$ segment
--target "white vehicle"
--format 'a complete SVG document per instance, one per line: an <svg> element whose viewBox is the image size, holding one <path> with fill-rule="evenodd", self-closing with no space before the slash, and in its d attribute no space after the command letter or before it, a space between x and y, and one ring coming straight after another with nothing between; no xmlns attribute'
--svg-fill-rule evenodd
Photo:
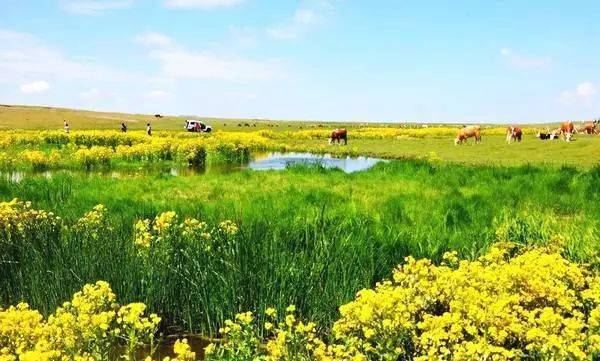
<svg viewBox="0 0 600 361"><path fill-rule="evenodd" d="M195 120L186 120L185 129L190 132L204 132L208 133L212 131L212 126L208 125L201 121Z"/></svg>

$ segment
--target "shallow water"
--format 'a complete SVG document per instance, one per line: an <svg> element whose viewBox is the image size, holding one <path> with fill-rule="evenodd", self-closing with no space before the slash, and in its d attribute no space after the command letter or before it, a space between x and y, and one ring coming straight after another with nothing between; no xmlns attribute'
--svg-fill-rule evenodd
<svg viewBox="0 0 600 361"><path fill-rule="evenodd" d="M287 152L256 153L251 161L242 163L216 163L208 164L202 167L163 167L159 165L134 169L103 169L87 171L83 170L66 170L62 169L42 171L16 171L0 172L0 176L12 182L21 182L25 177L33 175L48 178L60 173L83 175L92 177L97 176L108 178L118 179L143 175L163 174L173 176L180 176L204 174L227 174L241 171L248 169L259 171L270 170L284 170L290 166L301 164L318 165L328 168L337 168L347 173L351 173L366 170L378 163L386 160L368 157L334 157L329 154L322 154Z"/></svg>
<svg viewBox="0 0 600 361"><path fill-rule="evenodd" d="M275 152L271 152L264 155L259 155L248 164L248 168L255 170L285 170L289 165L304 164L315 164L320 165L326 168L337 168L347 173L355 172L369 169L378 163L384 160L378 158L364 157L362 156L353 158L351 157L334 157L329 154L297 153L293 152L282 153Z"/></svg>
<svg viewBox="0 0 600 361"><path fill-rule="evenodd" d="M173 345L177 339L187 339L192 351L196 353L197 359L202 360L204 359L204 349L210 342L206 339L198 335L188 335L184 336L177 336L179 337L171 336L167 337L160 341L155 351L153 359L157 360L161 360L166 357L172 358L176 356L173 352ZM141 360L142 360L149 355L149 347L143 347L138 350L136 357Z"/></svg>

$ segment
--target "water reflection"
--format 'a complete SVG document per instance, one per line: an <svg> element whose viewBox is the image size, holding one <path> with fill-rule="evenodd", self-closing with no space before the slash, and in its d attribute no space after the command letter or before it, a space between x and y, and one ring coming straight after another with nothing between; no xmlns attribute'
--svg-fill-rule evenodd
<svg viewBox="0 0 600 361"><path fill-rule="evenodd" d="M364 157L334 157L329 154L322 155L310 153L301 153L289 152L285 153L273 152L267 153L264 157L259 156L249 163L248 168L256 170L282 170L291 165L302 164L317 164L327 168L337 168L347 173L355 172L369 169L383 160L378 158Z"/></svg>
<svg viewBox="0 0 600 361"><path fill-rule="evenodd" d="M50 170L41 172L29 171L16 171L0 172L0 177L12 182L21 182L26 176L42 176L49 179L59 174L81 175L91 177L102 177L114 179L119 179L152 175L176 177L203 174L227 174L249 169L260 171L267 170L285 170L289 165L304 164L317 164L327 168L338 168L347 173L355 172L369 169L376 164L385 160L368 157L334 157L329 154L320 155L311 153L278 152L254 154L252 161L241 163L213 163L198 167L180 167L152 165L135 169L121 169L117 170L105 169L88 171L82 170Z"/></svg>

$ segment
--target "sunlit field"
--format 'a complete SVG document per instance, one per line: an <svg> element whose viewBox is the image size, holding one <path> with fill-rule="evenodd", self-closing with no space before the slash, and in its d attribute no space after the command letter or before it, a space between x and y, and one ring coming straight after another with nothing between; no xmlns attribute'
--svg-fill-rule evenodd
<svg viewBox="0 0 600 361"><path fill-rule="evenodd" d="M126 115L37 108L0 107L0 314L0 360L65 360L160 359L167 355L183 360L377 360L444 359L451 352L455 359L587 359L600 356L600 136L577 134L573 142L538 140L534 135L548 126L526 126L523 142L507 144L504 126L484 125L482 143L457 146L452 143L459 126L379 124L355 124L209 119L215 131L209 134L184 132L183 117ZM367 156L388 159L367 170L351 173L312 164L292 164L284 170L255 171L246 166L259 153L292 151L348 157ZM348 145L329 145L326 138L337 126L349 129ZM122 119L131 126L127 134L117 131ZM154 134L148 137L142 128L151 120ZM68 135L61 128L65 117L71 125Z"/></svg>

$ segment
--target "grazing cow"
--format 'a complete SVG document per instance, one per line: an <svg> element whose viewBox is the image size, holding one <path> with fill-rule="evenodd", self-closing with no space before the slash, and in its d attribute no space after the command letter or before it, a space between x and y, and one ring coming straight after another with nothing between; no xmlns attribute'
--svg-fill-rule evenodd
<svg viewBox="0 0 600 361"><path fill-rule="evenodd" d="M553 133L544 133L538 132L536 136L538 138L541 140L549 140L556 139Z"/></svg>
<svg viewBox="0 0 600 361"><path fill-rule="evenodd" d="M335 129L331 134L330 138L329 139L329 145L333 143L337 140L338 145L343 138L344 141L344 145L347 145L347 130L345 129Z"/></svg>
<svg viewBox="0 0 600 361"><path fill-rule="evenodd" d="M160 114L155 114L155 116L154 114L155 118L162 118L162 115Z"/></svg>
<svg viewBox="0 0 600 361"><path fill-rule="evenodd" d="M558 131L559 131L558 135L562 134L564 139L567 142L571 142L574 131L574 126L572 121L568 121L562 123Z"/></svg>
<svg viewBox="0 0 600 361"><path fill-rule="evenodd" d="M518 127L514 126L509 126L507 129L507 141L509 144L514 140L520 142L521 142L522 138L522 129Z"/></svg>
<svg viewBox="0 0 600 361"><path fill-rule="evenodd" d="M462 144L462 143L467 141L467 139L473 137L475 138L475 142L477 143L481 142L481 127L478 125L473 125L475 126L464 127L460 129L455 140L455 145Z"/></svg>
<svg viewBox="0 0 600 361"><path fill-rule="evenodd" d="M581 125L580 130L581 133L586 134L598 134L597 121L593 121L595 122L587 122Z"/></svg>

